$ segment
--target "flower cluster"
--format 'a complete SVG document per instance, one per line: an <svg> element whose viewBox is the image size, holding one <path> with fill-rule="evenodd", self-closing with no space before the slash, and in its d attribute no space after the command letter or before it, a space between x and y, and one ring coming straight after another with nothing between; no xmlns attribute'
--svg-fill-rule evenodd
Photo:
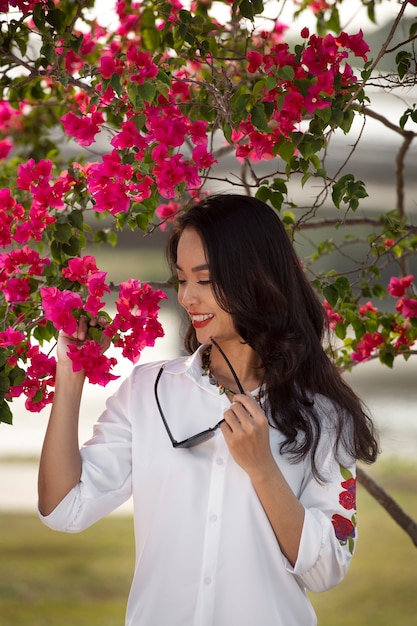
<svg viewBox="0 0 417 626"><path fill-rule="evenodd" d="M105 314L106 276L83 250L89 242L115 243L119 228L152 230L159 225L163 228L189 199L205 193L205 184L219 176L214 167L220 154L229 153L244 161L241 179L233 182L249 189L258 187L256 195L280 210L288 200L286 184L294 173L305 183L311 175L327 185L331 177L321 156L327 147L327 130L339 129L346 133L366 95L365 90L370 70L366 66L355 75L348 61L353 55L366 61L369 49L360 32L353 35L343 32L320 36L303 29L299 43L290 47L284 40L286 25L266 20L271 30L248 28L248 23L261 11L262 3L222 1L231 18L221 25L208 4L173 0L160 4L116 0L114 23L106 29L90 15L91 2L75 4L69 0L0 0L0 11L22 12L18 20L4 20L2 34L11 44L4 48L5 89L0 96L0 249L0 306L3 322L0 339L0 387L5 390L5 401L0 397L0 421L9 419L5 402L22 393L33 410L52 399L55 360L39 350L61 330L73 334L79 315L98 319ZM408 277L391 281L387 291L396 299L395 313L384 315L370 302L358 305L358 295L349 297L342 284L326 293L329 326L343 342L344 366L386 353L407 353L417 338L417 301ZM157 302L163 295L134 280L122 283L114 317L105 326L92 328L86 344L70 348L75 369L85 369L90 380L103 384L111 379L113 363L102 352L101 339L110 340L135 363L144 345L151 345L162 332L156 317ZM317 15L321 33L337 24L337 0L294 2L301 13L307 8ZM380 248L389 256L402 255L407 237L381 222ZM82 146L82 154L63 171L62 134ZM340 202L364 197L362 187L349 178L339 185ZM276 173L260 178L251 162L274 158ZM102 216L112 225L95 229L89 217L93 212L98 223ZM31 37L39 39L37 59L29 53ZM289 226L292 215L281 212ZM364 289L364 299L376 292Z"/></svg>
<svg viewBox="0 0 417 626"><path fill-rule="evenodd" d="M346 337L346 332L353 320L348 298L339 310L335 310L327 300L323 301L329 327L344 340L344 346L353 348L349 354L349 361L356 363L366 361L378 355L383 358L392 354L393 350L400 352L409 350L417 341L417 295L413 290L414 276L410 274L402 277L391 277L387 289L388 294L397 300L395 307L396 314L388 313L383 316L379 315L378 309L370 300L358 307L360 323L356 322L354 327L356 338ZM347 317L342 315L345 309ZM391 361L387 361L388 366Z"/></svg>
<svg viewBox="0 0 417 626"><path fill-rule="evenodd" d="M154 290L147 284L143 285L137 280L131 279L119 287L119 298L116 302L116 314L111 322L100 329L96 329L97 339L88 340L80 347L75 343L71 346L69 355L73 363L74 371L84 370L90 382L105 386L109 381L118 378L109 372L118 361L113 357L109 358L104 355L101 343L101 334L111 339L115 346L122 348L122 355L136 364L144 347L154 345L156 338L163 336L163 329L157 318L160 300L167 297L161 290ZM40 290L45 319L50 320L56 329L71 335L75 333L79 317L86 314L89 319L108 315L102 310L106 303L99 299L110 290L105 281L107 273L97 270L95 258L90 255L82 258L71 259L62 273L65 278L78 284L79 289L84 288L84 297L73 291L44 287Z"/></svg>
<svg viewBox="0 0 417 626"><path fill-rule="evenodd" d="M136 280L131 280L121 284L114 319L108 323L109 315L103 310L105 303L102 298L111 291L106 281L106 273L98 269L95 258L89 255L69 259L59 277L54 277L59 286L47 285L50 278L50 260L27 246L0 254L0 284L7 306L4 322L9 324L0 334L0 352L8 382L5 402L9 402L23 394L26 398L25 405L29 411L39 411L53 399L56 362L55 357L43 353L40 348L44 340L51 340L60 330L69 335L75 334L79 317L84 315L89 319L106 319L106 324L91 327L91 337L80 346L74 341L69 350L69 357L73 363L74 371L84 370L90 383L104 385L118 377L110 371L118 363L115 357L108 358L103 352L102 341L104 334L117 347L121 347L123 356L135 363L146 346L153 346L157 337L163 336L163 329L157 318L160 300L166 297L164 293ZM30 317L35 318L34 343L24 322ZM7 416L3 402L2 416L7 422ZM74 290L62 287L63 284L73 286Z"/></svg>
<svg viewBox="0 0 417 626"><path fill-rule="evenodd" d="M343 32L337 37L330 34L323 38L314 34L310 36L307 27L300 34L308 41L301 54L291 53L288 43L280 43L273 46L265 55L257 50L250 50L247 55L248 64L247 71L251 74L259 74L266 77L263 102L275 104L268 123L269 127L268 132L260 132L259 124L252 114L247 121L242 121L234 135L234 140L237 145L236 156L254 159L267 158L276 154L276 148L283 139L287 139L292 131L299 130L300 124L306 115L311 115L317 111L331 106L337 93L347 92L356 80L350 65L346 62L349 52L366 60L366 55L370 49L364 40L362 31L353 36Z"/></svg>

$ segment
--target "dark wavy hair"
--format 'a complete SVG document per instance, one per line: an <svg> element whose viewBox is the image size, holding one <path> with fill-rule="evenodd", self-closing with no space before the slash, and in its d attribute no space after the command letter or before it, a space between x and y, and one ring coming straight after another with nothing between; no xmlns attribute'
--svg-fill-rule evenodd
<svg viewBox="0 0 417 626"><path fill-rule="evenodd" d="M322 394L333 402L336 434L336 451L342 445L353 458L372 463L379 453L373 425L360 400L344 380L324 349L323 340L327 325L324 308L301 268L300 261L277 213L265 203L255 198L233 194L212 195L182 213L175 221L167 246L167 259L174 274L177 260L177 245L184 229L194 229L201 237L209 266L214 295L220 307L231 315L238 333L261 357L264 373L263 382L267 388L266 407L274 424L286 437L280 451L289 453L294 460L302 459L311 453L314 475L321 476L314 460L323 426L314 406L314 394ZM185 349L191 353L199 346L194 329L190 323L185 338Z"/></svg>

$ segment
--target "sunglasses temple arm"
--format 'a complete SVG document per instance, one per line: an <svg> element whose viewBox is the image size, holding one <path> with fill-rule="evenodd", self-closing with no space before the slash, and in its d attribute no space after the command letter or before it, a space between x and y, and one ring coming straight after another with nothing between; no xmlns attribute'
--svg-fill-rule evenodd
<svg viewBox="0 0 417 626"><path fill-rule="evenodd" d="M241 384L229 360L224 352L219 345L214 339L213 337L210 337L210 339L215 347L216 347L226 362L233 376L240 393L244 394L245 393Z"/></svg>
<svg viewBox="0 0 417 626"><path fill-rule="evenodd" d="M166 430L173 445L175 446L177 443L175 439L173 437L167 423L159 401L159 399L157 391L158 384L164 369L165 365L163 365L159 371L155 381L154 388L155 397L159 412L163 422Z"/></svg>

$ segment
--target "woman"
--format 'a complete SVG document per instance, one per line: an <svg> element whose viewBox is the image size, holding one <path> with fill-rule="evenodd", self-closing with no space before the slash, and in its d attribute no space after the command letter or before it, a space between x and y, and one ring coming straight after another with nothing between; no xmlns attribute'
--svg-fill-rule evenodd
<svg viewBox="0 0 417 626"><path fill-rule="evenodd" d="M355 459L372 462L378 453L372 425L352 390L345 384L321 346L325 320L323 308L302 272L298 259L276 212L257 199L236 195L222 195L209 198L178 217L168 244L168 259L178 282L178 298L191 320L184 344L191 355L163 363L139 365L110 400L95 429L94 437L78 451L77 421L84 375L73 372L65 350L72 338L60 335L55 398L41 459L39 477L39 507L42 520L53 529L78 532L110 512L133 494L136 547L136 563L125 623L132 626L311 626L317 621L305 590L323 591L343 580L355 545ZM81 324L76 339L83 341L86 329Z"/></svg>

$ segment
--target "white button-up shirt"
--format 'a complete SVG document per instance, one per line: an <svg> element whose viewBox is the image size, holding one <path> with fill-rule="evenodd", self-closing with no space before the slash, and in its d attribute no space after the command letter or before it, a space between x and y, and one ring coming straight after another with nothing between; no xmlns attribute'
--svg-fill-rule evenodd
<svg viewBox="0 0 417 626"><path fill-rule="evenodd" d="M313 626L317 620L304 590L322 591L336 584L344 577L353 551L355 518L354 499L342 496L353 493L354 465L343 470L334 458L332 431L325 416L335 409L323 396L315 396L315 407L323 421L323 433L318 453L319 468L328 480L322 485L313 477L309 459L294 463L278 449L283 437L277 429L270 428L271 447L277 464L306 511L298 558L293 568L282 553L272 528L247 474L232 458L220 430L210 440L188 449L173 448L158 411L154 393L154 385L161 363L137 365L115 395L108 400L106 409L96 425L93 437L81 449L83 465L81 481L43 522L54 529L69 532L81 531L116 508L133 495L136 550L135 570L127 609L126 626ZM174 438L179 441L215 425L221 420L230 401L202 373L200 348L193 356L175 359L167 363L158 385L158 397Z"/></svg>

